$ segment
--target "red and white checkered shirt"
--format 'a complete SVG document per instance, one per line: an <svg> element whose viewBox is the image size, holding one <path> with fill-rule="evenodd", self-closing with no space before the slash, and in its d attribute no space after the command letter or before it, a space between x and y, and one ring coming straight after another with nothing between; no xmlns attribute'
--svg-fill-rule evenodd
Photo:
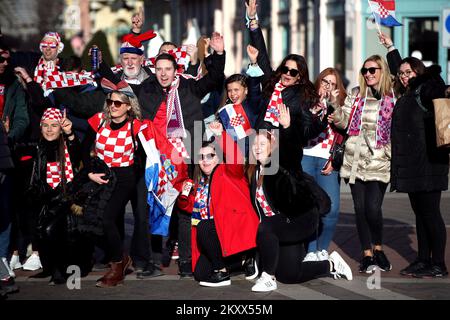
<svg viewBox="0 0 450 320"><path fill-rule="evenodd" d="M59 162L48 162L47 165L46 177L46 181L51 188L54 189L60 184L62 179L61 176L61 166ZM65 146L65 177L67 182L71 182L74 177L73 170L71 162L69 152L68 154L67 146Z"/></svg>
<svg viewBox="0 0 450 320"><path fill-rule="evenodd" d="M303 151L304 155L313 156L322 158L327 159L329 158L330 154L329 152L333 144L335 134L332 128L328 125L326 129L322 132L316 138L309 140L307 145Z"/></svg>
<svg viewBox="0 0 450 320"><path fill-rule="evenodd" d="M97 133L96 138L95 151L98 157L106 163L110 167L127 167L133 165L134 161L134 152L133 139L131 133L131 122L129 122L121 128L117 130L112 130L109 124L103 124L99 129L98 127L102 121L103 113L98 113L89 120L90 125ZM140 129L140 122L135 119L133 131L136 135Z"/></svg>
<svg viewBox="0 0 450 320"><path fill-rule="evenodd" d="M267 201L266 196L265 198L264 192L262 186L256 188L256 198L257 199L259 204L262 209L265 216L270 217L275 215Z"/></svg>

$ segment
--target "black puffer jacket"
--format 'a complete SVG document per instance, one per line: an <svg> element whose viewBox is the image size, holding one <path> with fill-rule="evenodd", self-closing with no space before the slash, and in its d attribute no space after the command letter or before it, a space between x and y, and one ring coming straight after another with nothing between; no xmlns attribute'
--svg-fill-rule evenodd
<svg viewBox="0 0 450 320"><path fill-rule="evenodd" d="M448 190L449 157L448 149L440 149L436 147L436 138L432 100L438 98L444 98L446 87L440 75L441 69L438 65L427 68L426 73L410 80L409 88L405 94L398 99L393 112L391 136L392 142L391 185L391 190L402 192L423 192ZM420 108L415 97L415 90L421 85L420 98L423 105L428 109L427 113Z"/></svg>

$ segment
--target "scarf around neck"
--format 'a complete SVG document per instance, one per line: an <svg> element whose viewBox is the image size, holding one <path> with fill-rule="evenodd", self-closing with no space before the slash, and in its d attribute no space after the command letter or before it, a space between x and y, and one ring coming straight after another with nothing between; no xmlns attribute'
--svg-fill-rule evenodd
<svg viewBox="0 0 450 320"><path fill-rule="evenodd" d="M378 110L376 130L376 147L374 147L378 149L390 143L391 127L392 114L395 103L395 99L392 91L391 94L387 95L381 97L381 99L378 103ZM362 122L362 117L367 99L368 92L368 88L366 88L365 98L358 96L355 100L352 107L354 110L350 120L350 124L348 130L348 136L358 136L360 133Z"/></svg>
<svg viewBox="0 0 450 320"><path fill-rule="evenodd" d="M282 96L282 91L286 88L283 84L282 86L281 79L275 86L271 98L267 107L266 113L265 116L264 121L268 122L277 127L279 126L279 118L280 114L279 105L283 103Z"/></svg>

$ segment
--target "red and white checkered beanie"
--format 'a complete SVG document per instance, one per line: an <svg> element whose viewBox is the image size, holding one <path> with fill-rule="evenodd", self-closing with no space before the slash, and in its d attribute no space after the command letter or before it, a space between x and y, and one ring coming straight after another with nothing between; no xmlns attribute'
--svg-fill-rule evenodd
<svg viewBox="0 0 450 320"><path fill-rule="evenodd" d="M63 117L61 112L59 109L53 108L47 108L44 112L40 122L42 123L43 121L48 120L52 120L60 122L61 121Z"/></svg>
<svg viewBox="0 0 450 320"><path fill-rule="evenodd" d="M56 41L58 46L58 54L62 52L64 48L64 44L62 43L60 35L56 32L47 32L42 39L41 42L45 39L48 38L52 39ZM40 51L42 52L43 50L42 45L40 45Z"/></svg>

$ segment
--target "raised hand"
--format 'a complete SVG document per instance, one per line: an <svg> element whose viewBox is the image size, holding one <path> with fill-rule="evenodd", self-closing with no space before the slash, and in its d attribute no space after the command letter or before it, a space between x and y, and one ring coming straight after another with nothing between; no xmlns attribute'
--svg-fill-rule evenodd
<svg viewBox="0 0 450 320"><path fill-rule="evenodd" d="M253 64L257 62L257 58L259 54L259 50L254 47L250 45L248 45L247 48L247 52L250 62Z"/></svg>
<svg viewBox="0 0 450 320"><path fill-rule="evenodd" d="M392 47L393 46L393 42L391 38L385 34L379 32L378 35L380 42L380 43L388 49Z"/></svg>
<svg viewBox="0 0 450 320"><path fill-rule="evenodd" d="M216 120L209 123L209 128L213 133L216 136L220 136L222 134L223 130L223 125L218 121Z"/></svg>
<svg viewBox="0 0 450 320"><path fill-rule="evenodd" d="M32 80L28 73L24 68L20 67L15 67L14 70L16 74L17 75L27 83L31 81L33 81Z"/></svg>
<svg viewBox="0 0 450 320"><path fill-rule="evenodd" d="M334 105L338 102L339 92L340 94L339 89L338 89L331 91L329 96L328 99L331 104Z"/></svg>
<svg viewBox="0 0 450 320"><path fill-rule="evenodd" d="M138 12L132 15L132 31L135 33L140 33L145 20L144 19L144 11L143 7L140 7Z"/></svg>
<svg viewBox="0 0 450 320"><path fill-rule="evenodd" d="M290 125L291 120L289 108L287 107L282 103L278 105L278 107L280 111L280 115L278 119L278 121L282 126L285 129L287 129Z"/></svg>
<svg viewBox="0 0 450 320"><path fill-rule="evenodd" d="M250 19L254 19L256 16L257 11L257 7L256 0L249 0L247 4L247 0L245 3L246 7L247 15Z"/></svg>
<svg viewBox="0 0 450 320"><path fill-rule="evenodd" d="M210 46L216 53L220 55L223 54L224 50L224 42L223 38L220 33L216 32L213 32L210 42Z"/></svg>
<svg viewBox="0 0 450 320"><path fill-rule="evenodd" d="M64 133L69 136L72 135L72 123L67 117L67 113L65 108L63 112L63 117L61 121L61 127Z"/></svg>
<svg viewBox="0 0 450 320"><path fill-rule="evenodd" d="M196 64L198 60L198 54L197 56L198 50L197 46L191 44L186 46L187 54L190 56L190 60L191 64Z"/></svg>

